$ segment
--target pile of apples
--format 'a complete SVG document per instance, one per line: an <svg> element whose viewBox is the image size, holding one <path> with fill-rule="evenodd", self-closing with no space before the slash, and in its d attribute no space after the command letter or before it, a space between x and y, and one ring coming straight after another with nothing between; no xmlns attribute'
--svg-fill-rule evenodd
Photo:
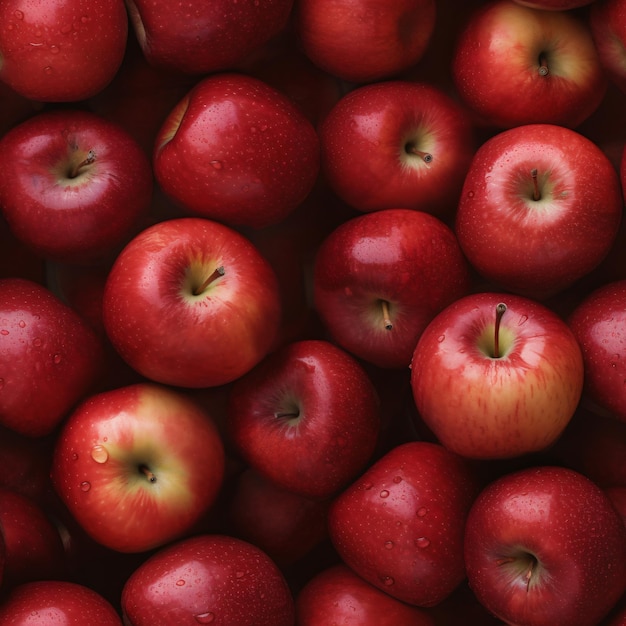
<svg viewBox="0 0 626 626"><path fill-rule="evenodd" d="M626 626L626 115L626 0L97 0L3 0L0 4L0 626L67 624L94 626L435 626L464 624L534 626Z"/></svg>

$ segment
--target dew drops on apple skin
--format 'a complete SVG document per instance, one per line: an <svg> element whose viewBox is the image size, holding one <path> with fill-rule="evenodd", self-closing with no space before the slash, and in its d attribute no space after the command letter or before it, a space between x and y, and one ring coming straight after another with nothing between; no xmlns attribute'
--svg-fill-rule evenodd
<svg viewBox="0 0 626 626"><path fill-rule="evenodd" d="M187 582L183 579L180 579L175 582L176 586L181 587L185 585L186 583Z"/></svg>
<svg viewBox="0 0 626 626"><path fill-rule="evenodd" d="M215 620L215 613L210 612L203 613L194 615L195 621L200 624L212 624Z"/></svg>
<svg viewBox="0 0 626 626"><path fill-rule="evenodd" d="M393 577L389 576L382 576L380 577L382 582L385 586L391 586L395 584L395 581Z"/></svg>
<svg viewBox="0 0 626 626"><path fill-rule="evenodd" d="M88 481L84 481L80 483L80 487L81 491L86 492L88 492L91 488L91 483Z"/></svg>
<svg viewBox="0 0 626 626"><path fill-rule="evenodd" d="M415 541L415 545L419 548L427 548L430 544L430 540L426 537L418 537Z"/></svg>
<svg viewBox="0 0 626 626"><path fill-rule="evenodd" d="M108 451L104 446L100 445L95 445L91 450L90 455L93 460L97 463L102 464L107 462L109 457Z"/></svg>
<svg viewBox="0 0 626 626"><path fill-rule="evenodd" d="M385 490L380 491L379 496L384 499L388 497L389 495L389 491L385 489Z"/></svg>
<svg viewBox="0 0 626 626"><path fill-rule="evenodd" d="M393 541L389 541L391 540L387 541L386 541L384 545L385 549L389 550L393 549L394 545Z"/></svg>
<svg viewBox="0 0 626 626"><path fill-rule="evenodd" d="M427 511L426 507L420 507L417 511L417 513L416 513L418 517L422 518L426 515Z"/></svg>

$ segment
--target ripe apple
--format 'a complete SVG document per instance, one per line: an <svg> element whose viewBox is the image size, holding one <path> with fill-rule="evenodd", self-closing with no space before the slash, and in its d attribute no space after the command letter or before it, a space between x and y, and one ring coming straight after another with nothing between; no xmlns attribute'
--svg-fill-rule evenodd
<svg viewBox="0 0 626 626"><path fill-rule="evenodd" d="M344 487L364 469L375 449L380 429L379 403L374 385L358 361L340 348L325 340L304 340L290 343L267 356L259 365L235 382L232 389L228 411L228 431L236 449L250 466L278 486L306 497L322 499L330 497Z"/></svg>
<svg viewBox="0 0 626 626"><path fill-rule="evenodd" d="M626 422L626 389L624 385L626 378L626 335L623 328L626 323L626 280L611 282L586 294L567 319L569 325L581 346L585 368L585 384L584 391L586 398L612 416Z"/></svg>
<svg viewBox="0 0 626 626"><path fill-rule="evenodd" d="M622 0L597 0L590 6L589 19L590 27L600 60L610 79L620 88L622 92L626 93L626 2Z"/></svg>
<svg viewBox="0 0 626 626"><path fill-rule="evenodd" d="M475 113L477 122L488 126L505 128L532 123L550 123L575 128L598 107L605 93L607 81L587 22L568 11L547 11L523 6L513 0L496 0L486 3L473 13L457 41L452 64L453 80L461 100Z"/></svg>
<svg viewBox="0 0 626 626"><path fill-rule="evenodd" d="M463 531L467 514L478 489L478 483L472 469L465 460L436 443L415 441L398 445L380 458L334 500L329 512L328 526L331 540L343 562L369 583L400 601L423 607L434 606L449 596L465 577L463 558Z"/></svg>
<svg viewBox="0 0 626 626"><path fill-rule="evenodd" d="M286 490L270 481L251 468L246 468L237 479L233 493L228 504L228 524L236 536L259 547L283 570L295 564L309 554L327 538L326 518L330 500L311 499Z"/></svg>
<svg viewBox="0 0 626 626"><path fill-rule="evenodd" d="M573 626L586 626L599 623L626 590L626 528L609 499L597 485L583 475L565 468L554 466L535 466L502 476L485 487L472 506L467 520L464 549L469 584L479 600L491 612L507 623L529 626L551 626L558 623Z"/></svg>
<svg viewBox="0 0 626 626"><path fill-rule="evenodd" d="M121 127L96 114L76 109L43 112L15 126L0 139L0 169L7 174L0 179L0 209L15 236L44 258L82 264L98 260L115 251L131 234L148 211L152 195L152 173L149 159L136 141Z"/></svg>
<svg viewBox="0 0 626 626"><path fill-rule="evenodd" d="M294 600L286 580L274 562L261 550L254 545L236 538L220 535L200 534L162 548L140 565L125 583L121 599L124 621L129 626L154 626L161 623L165 614L169 623L179 626L205 624L235 624L239 626L294 626Z"/></svg>
<svg viewBox="0 0 626 626"><path fill-rule="evenodd" d="M88 534L102 545L121 552L143 552L160 546L186 533L213 504L220 490L224 473L224 451L221 437L211 417L196 403L178 391L150 383L139 383L96 394L85 400L67 419L56 441L51 473L54 488L71 514Z"/></svg>
<svg viewBox="0 0 626 626"><path fill-rule="evenodd" d="M184 210L234 226L264 227L279 222L295 209L310 193L317 178L319 167L319 139L311 122L289 98L263 81L241 73L222 73L209 76L198 82L172 110L164 122L155 139L153 166L155 177L163 191Z"/></svg>
<svg viewBox="0 0 626 626"><path fill-rule="evenodd" d="M550 309L534 300L510 294L484 292L471 294L456 301L435 317L419 339L412 358L411 383L417 412L443 445L464 456L479 459L507 458L544 450L557 440L572 418L582 394L584 369L581 350L574 335L566 323Z"/></svg>
<svg viewBox="0 0 626 626"><path fill-rule="evenodd" d="M0 487L0 525L4 546L4 562L2 584L5 589L33 580L60 578L67 574L66 562L61 537L54 523L42 505L21 493L5 487Z"/></svg>
<svg viewBox="0 0 626 626"><path fill-rule="evenodd" d="M111 342L125 360L142 375L157 382L186 387L205 387L222 385L235 380L259 362L272 346L280 325L280 299L276 277L271 267L249 240L229 227L204 218L188 217L159 222L145 229L129 242L116 259L106 281L103 297L103 323Z"/></svg>
<svg viewBox="0 0 626 626"><path fill-rule="evenodd" d="M0 4L0 79L17 92L27 98L44 102L72 102L86 99L103 89L114 77L122 63L128 35L128 18L123 0L100 0L96 3L89 0L6 0Z"/></svg>
<svg viewBox="0 0 626 626"><path fill-rule="evenodd" d="M530 124L499 132L481 145L475 154L465 179L454 227L459 243L470 263L484 278L506 290L541 299L562 291L592 271L609 253L619 230L623 207L619 178L611 162L598 146L576 131L553 124Z"/></svg>
<svg viewBox="0 0 626 626"><path fill-rule="evenodd" d="M314 267L313 284L314 305L323 323L334 340L345 349L363 360L385 368L405 368L409 366L413 350L422 331L434 316L446 306L469 291L470 277L468 266L453 232L443 221L427 213L406 209L386 209L348 219L330 232L318 249Z"/></svg>
<svg viewBox="0 0 626 626"><path fill-rule="evenodd" d="M38 437L51 434L73 407L95 387L104 362L102 343L84 320L43 285L27 279L7 278L0 281L0 424L24 435Z"/></svg>
<svg viewBox="0 0 626 626"><path fill-rule="evenodd" d="M419 210L441 216L453 215L474 150L473 128L468 113L450 96L430 84L404 80L391 80L362 86L349 92L334 105L319 128L323 170L328 183L345 202L363 212L400 207Z"/></svg>
<svg viewBox="0 0 626 626"><path fill-rule="evenodd" d="M364 580L344 564L340 563L329 567L312 577L300 591L296 597L296 613L298 626L326 626L330 623L345 626L435 626L435 620L426 610L403 603Z"/></svg>
<svg viewBox="0 0 626 626"><path fill-rule="evenodd" d="M53 624L63 624L63 626L83 626L87 623L102 626L122 626L121 617L112 604L98 593L85 585L69 581L38 580L26 583L11 589L0 605L0 623L4 626L49 626Z"/></svg>
<svg viewBox="0 0 626 626"><path fill-rule="evenodd" d="M209 4L204 0L188 0L183 4L174 5L152 2L148 0L126 0L130 21L138 41L146 58L153 66L187 74L203 75L231 69L264 44L280 33L286 27L292 8L293 0L256 0L252 2L234 3L230 0L213 0Z"/></svg>
<svg viewBox="0 0 626 626"><path fill-rule="evenodd" d="M294 25L303 49L309 58L322 69L346 81L358 83L372 82L393 76L417 63L429 45L436 21L436 4L434 0L397 0L391 3L386 3L379 0L299 0L294 8Z"/></svg>

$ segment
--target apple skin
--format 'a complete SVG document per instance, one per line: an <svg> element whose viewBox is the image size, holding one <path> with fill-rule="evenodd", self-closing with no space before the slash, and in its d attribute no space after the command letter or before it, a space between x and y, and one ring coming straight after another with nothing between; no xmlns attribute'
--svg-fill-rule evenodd
<svg viewBox="0 0 626 626"><path fill-rule="evenodd" d="M114 252L131 236L150 207L153 182L150 161L138 143L121 127L96 114L76 109L43 112L15 126L0 139L0 167L6 174L0 181L0 209L15 236L44 258L63 262L84 264L96 261Z"/></svg>
<svg viewBox="0 0 626 626"><path fill-rule="evenodd" d="M2 59L0 67L0 79L26 98L43 102L73 102L86 99L103 89L114 77L122 63L128 35L128 18L123 0L7 0L0 6L0 48Z"/></svg>
<svg viewBox="0 0 626 626"><path fill-rule="evenodd" d="M442 602L465 578L463 558L463 531L467 513L478 491L478 482L468 462L436 443L415 441L397 445L380 458L334 500L329 512L328 526L330 538L342 561L366 581L395 598L415 606L430 607Z"/></svg>
<svg viewBox="0 0 626 626"><path fill-rule="evenodd" d="M184 210L234 226L265 227L282 221L308 196L316 182L320 164L318 135L309 119L287 96L259 79L240 73L224 73L209 76L199 81L171 111L156 136L153 157L153 168L156 179L165 194Z"/></svg>
<svg viewBox="0 0 626 626"><path fill-rule="evenodd" d="M294 26L305 54L321 69L348 82L359 83L372 82L395 75L417 63L421 58L429 45L436 21L436 3L432 0L397 0L392 3L382 3L375 0L299 0L294 9Z"/></svg>
<svg viewBox="0 0 626 626"><path fill-rule="evenodd" d="M564 11L575 9L592 4L596 0L513 0L519 5L531 8L543 10Z"/></svg>
<svg viewBox="0 0 626 626"><path fill-rule="evenodd" d="M87 623L102 626L122 626L121 617L110 602L88 587L75 582L65 581L39 580L22 584L11 590L0 605L0 625L5 626L49 626L54 623L66 626L83 626Z"/></svg>
<svg viewBox="0 0 626 626"><path fill-rule="evenodd" d="M613 417L626 422L626 391L623 384L626 379L626 335L623 328L626 323L626 279L611 282L588 293L576 307L567 320L581 347L585 366L585 383L584 392L587 399Z"/></svg>
<svg viewBox="0 0 626 626"><path fill-rule="evenodd" d="M146 59L153 66L175 72L197 75L203 75L231 69L286 28L294 0L261 0L254 2L234 3L229 0L219 0L208 3L204 0L191 0L175 5L155 3L148 0L126 0L130 21Z"/></svg>
<svg viewBox="0 0 626 626"><path fill-rule="evenodd" d="M393 80L362 86L349 92L335 104L323 121L319 129L323 170L327 181L339 196L350 205L363 212L400 207L424 211L440 216L453 214L475 148L471 120L465 109L443 91L429 84L403 80Z"/></svg>
<svg viewBox="0 0 626 626"><path fill-rule="evenodd" d="M622 0L596 0L591 5L589 15L589 22L594 40L601 62L609 77L619 88L626 95L626 2Z"/></svg>
<svg viewBox="0 0 626 626"><path fill-rule="evenodd" d="M216 500L224 477L225 455L221 437L211 417L193 401L181 392L149 383L138 383L97 394L87 399L69 416L57 438L52 465L51 476L56 493L86 533L103 545L119 552L143 552L159 547L189 531Z"/></svg>
<svg viewBox="0 0 626 626"><path fill-rule="evenodd" d="M457 41L452 63L453 81L461 101L475 113L477 123L493 127L506 128L533 123L549 123L574 128L587 118L599 105L605 94L607 81L587 22L566 11L546 11L525 7L511 0L495 0L485 4L473 13ZM547 74L540 68L544 60L547 65Z"/></svg>
<svg viewBox="0 0 626 626"><path fill-rule="evenodd" d="M0 424L28 437L41 437L51 434L75 405L94 389L104 364L104 353L101 341L85 321L44 286L27 279L8 278L0 280L0 377L2 393L0 397Z"/></svg>
<svg viewBox="0 0 626 626"><path fill-rule="evenodd" d="M454 227L459 243L471 265L487 280L503 289L538 299L544 299L564 290L589 273L608 255L619 231L623 207L619 178L611 162L598 146L576 131L552 124L529 124L500 132L481 145L475 154L464 182ZM532 172L535 168L537 172L538 201L533 198L535 193Z"/></svg>
<svg viewBox="0 0 626 626"><path fill-rule="evenodd" d="M490 611L507 623L529 626L551 626L558 624L585 626L598 623L617 602L626 589L626 528L609 499L598 486L583 475L565 468L554 466L535 466L508 474L490 483L475 500L467 520L465 536L465 558L469 583L480 602Z"/></svg>
<svg viewBox="0 0 626 626"><path fill-rule="evenodd" d="M201 218L190 217L167 220L150 226L133 238L116 258L106 281L103 297L103 323L111 343L130 366L147 378L161 383L196 388L222 385L239 378L261 360L272 347L281 322L280 296L276 276L268 262L249 240L234 230L217 222ZM216 277L198 296L193 293L219 269L224 268L224 274Z"/></svg>
<svg viewBox="0 0 626 626"><path fill-rule="evenodd" d="M294 600L287 583L277 566L265 553L254 545L236 538L220 535L201 534L162 548L139 566L126 582L121 599L124 619L128 626L164 626L174 623L181 626L203 624L236 624L240 626L294 626Z"/></svg>
<svg viewBox="0 0 626 626"><path fill-rule="evenodd" d="M403 603L365 581L345 565L340 563L324 570L309 580L296 596L296 613L298 626L326 626L330 623L339 626L435 626L435 619L423 609Z"/></svg>
<svg viewBox="0 0 626 626"><path fill-rule="evenodd" d="M568 325L554 312L537 301L510 294L485 292L472 294L456 301L435 317L419 339L412 358L411 384L418 413L440 442L448 448L468 458L483 459L510 458L546 449L561 435L575 412L582 394L584 370L580 347ZM508 307L500 322L499 357L494 356L495 312L499 302Z"/></svg>
<svg viewBox="0 0 626 626"><path fill-rule="evenodd" d="M453 232L443 221L427 213L405 209L386 209L351 218L332 230L319 247L315 260L313 280L314 306L321 320L335 342L354 355L381 368L405 368L409 366L414 348L421 333L436 314L453 301L469 292L471 282L469 267ZM383 301L388 304L391 329L387 327L382 307Z"/></svg>
<svg viewBox="0 0 626 626"><path fill-rule="evenodd" d="M304 340L293 342L270 354L258 366L234 383L228 409L228 431L235 448L248 464L276 485L305 497L324 499L332 496L345 486L362 471L375 451L380 429L379 401L375 387L361 364L344 350L325 340Z"/></svg>

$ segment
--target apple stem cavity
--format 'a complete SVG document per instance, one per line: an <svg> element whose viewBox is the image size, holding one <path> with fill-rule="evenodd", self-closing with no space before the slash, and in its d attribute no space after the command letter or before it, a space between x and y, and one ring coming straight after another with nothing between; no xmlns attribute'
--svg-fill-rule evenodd
<svg viewBox="0 0 626 626"><path fill-rule="evenodd" d="M494 339L493 358L500 358L500 347L499 345L501 320L503 316L507 309L506 304L502 303L496 304L495 314Z"/></svg>
<svg viewBox="0 0 626 626"><path fill-rule="evenodd" d="M392 330L393 324L390 318L389 305L388 301L384 300L381 300L381 304L383 319L384 326L386 330Z"/></svg>
<svg viewBox="0 0 626 626"><path fill-rule="evenodd" d="M433 159L433 154L417 149L413 144L409 143L405 147L407 153L416 155L422 158L425 163L431 163Z"/></svg>
<svg viewBox="0 0 626 626"><path fill-rule="evenodd" d="M549 69L545 55L542 53L539 57L539 67L538 72L540 76L547 76L549 73Z"/></svg>
<svg viewBox="0 0 626 626"><path fill-rule="evenodd" d="M538 177L538 171L536 167L531 170L531 176L533 183L533 193L532 197L534 201L539 201L541 198L541 193L539 188Z"/></svg>
<svg viewBox="0 0 626 626"><path fill-rule="evenodd" d="M220 266L213 271L213 273L199 286L193 289L193 295L197 296L203 293L209 285L217 279L225 274L225 270L224 266Z"/></svg>
<svg viewBox="0 0 626 626"><path fill-rule="evenodd" d="M154 473L145 465L140 465L139 468L139 472L145 475L147 479L148 479L150 483L156 483L157 479Z"/></svg>
<svg viewBox="0 0 626 626"><path fill-rule="evenodd" d="M90 150L87 154L86 158L79 163L69 172L68 177L71 178L76 178L80 174L82 169L87 166L92 164L96 159L96 155L94 150Z"/></svg>

